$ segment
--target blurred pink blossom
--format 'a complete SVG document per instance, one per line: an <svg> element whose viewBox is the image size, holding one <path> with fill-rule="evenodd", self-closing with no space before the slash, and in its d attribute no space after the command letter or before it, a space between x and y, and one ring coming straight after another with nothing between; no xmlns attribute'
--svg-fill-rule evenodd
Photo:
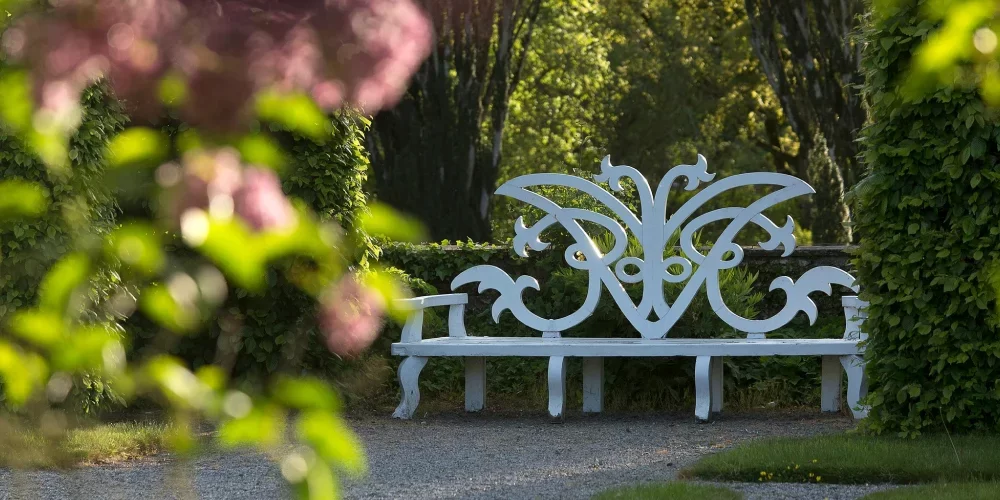
<svg viewBox="0 0 1000 500"><path fill-rule="evenodd" d="M181 106L182 117L192 124L223 131L243 126L251 113L253 93L266 89L310 94L327 111L350 103L371 112L393 105L406 88L407 81L430 50L432 28L425 14L410 0L61 0L50 10L23 17L6 32L2 46L8 56L32 68L38 105L55 113L67 105L67 95L77 97L84 87L102 75L107 76L118 96L140 115L153 116L160 111L160 86L165 76L176 77L187 85L186 99Z"/></svg>
<svg viewBox="0 0 1000 500"><path fill-rule="evenodd" d="M341 356L348 357L355 356L365 349L375 340L382 325L385 311L385 301L378 292L359 283L354 276L346 276L328 293L321 304L319 314L319 324L330 351Z"/></svg>
<svg viewBox="0 0 1000 500"><path fill-rule="evenodd" d="M252 228L257 231L286 228L293 224L296 216L292 206L282 191L280 181L277 175L271 170L259 168L249 168L244 171L242 187L234 194L234 212Z"/></svg>
<svg viewBox="0 0 1000 500"><path fill-rule="evenodd" d="M226 148L212 151L198 151L185 155L182 166L167 164L160 169L180 170L180 182L166 193L170 198L170 216L176 225L180 224L181 217L188 211L194 209L204 210L213 216L225 218L234 215L240 218L255 231L283 229L294 225L296 217L293 207L282 191L280 181L274 172L263 168L242 166L238 152L232 149ZM172 174L163 176L170 178Z"/></svg>

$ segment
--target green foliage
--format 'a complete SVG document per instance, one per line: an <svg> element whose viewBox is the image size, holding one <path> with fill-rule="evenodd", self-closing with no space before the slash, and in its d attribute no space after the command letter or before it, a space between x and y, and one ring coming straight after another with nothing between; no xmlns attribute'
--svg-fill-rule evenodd
<svg viewBox="0 0 1000 500"><path fill-rule="evenodd" d="M686 476L706 480L844 483L857 484L882 483L913 483L995 480L1000 479L1000 439L995 435L979 435L949 436L945 434L924 435L916 439L850 433L804 437L780 437L748 442L726 451L704 457L682 473Z"/></svg>
<svg viewBox="0 0 1000 500"><path fill-rule="evenodd" d="M0 324L7 323L16 310L25 309L41 298L58 310L68 306L70 288L87 276L70 276L79 273L80 269L71 269L69 260L50 279L42 280L46 273L64 255L72 249L100 244L98 238L114 228L116 208L110 192L101 180L105 170L104 152L111 137L123 129L127 119L118 103L107 97L107 90L99 84L85 91L82 123L69 143L70 167L66 170L49 170L20 139L5 129L0 128L0 178L5 183L32 183L47 192L48 205L34 205L40 216L29 220L9 221L0 229ZM114 319L102 308L116 288L117 277L113 269L101 269L96 279L86 281L86 304L74 304L73 313L87 323L114 324ZM74 395L81 411L89 412L105 405L112 406L121 399L98 377L85 376L75 381ZM48 299L39 296L43 288L48 288ZM4 187L3 195L7 203L8 191Z"/></svg>
<svg viewBox="0 0 1000 500"><path fill-rule="evenodd" d="M961 431L1000 429L996 417L1000 412L1000 339L996 308L996 293L989 282L1000 257L1000 171L998 165L1000 130L995 112L988 109L974 92L942 86L918 101L904 100L899 86L914 54L929 32L920 11L925 2L902 2L892 14L871 20L863 33L867 41L863 61L866 78L864 93L870 105L870 120L860 135L869 175L851 192L856 201L856 230L863 236L855 263L864 298L871 304L865 328L869 334L870 427L877 432L893 431L912 436L926 429Z"/></svg>
<svg viewBox="0 0 1000 500"><path fill-rule="evenodd" d="M830 155L825 138L818 132L813 139L813 145L808 157L808 168L809 178L816 192L813 198L811 221L813 238L818 242L846 244L851 242L851 232L848 225L850 217L848 207L843 203L844 187L844 181L837 166Z"/></svg>
<svg viewBox="0 0 1000 500"><path fill-rule="evenodd" d="M316 322L315 298L289 279L283 271L308 263L298 259L280 261L264 277L265 289L236 288L223 305L216 321L212 322L207 335L184 338L175 349L176 353L196 366L221 362L235 374L257 380L275 372L300 372L304 370L320 373L338 369L338 360L325 347ZM365 121L352 113L341 113L328 118L332 132L320 143L296 133L284 132L276 126L278 141L285 151L286 173L282 178L285 192L302 200L323 220L332 220L342 227L359 250L341 264L367 268L369 259L379 252L375 242L359 228L359 217L367 212L366 197L362 188L367 178L368 161L361 143ZM127 325L136 338L133 350L140 351L148 348L158 332L155 327L140 319ZM221 245L221 264L239 262L231 253L232 245ZM168 318L184 318L175 312ZM246 248L245 255L254 250Z"/></svg>
<svg viewBox="0 0 1000 500"><path fill-rule="evenodd" d="M509 247L459 242L453 245L445 243L415 246L400 244L388 245L383 250L382 261L403 269L422 286L413 290L415 295L449 292L453 276L475 265L487 264L499 266L512 276L527 275L539 277L541 292L526 294L526 305L538 314L549 317L563 316L577 309L587 294L587 274L567 268L561 250L535 252L525 259L514 256ZM819 397L820 363L816 357L771 357L767 358L727 358L725 383L729 405L741 407L818 405ZM604 360L609 408L634 410L677 408L692 402L693 364L689 359L608 359ZM491 393L507 398L517 398L521 406L544 397L545 359L504 358L490 361L487 365ZM501 315L499 325L493 321L490 309L495 292L475 295L473 290L463 290L474 294L465 317L467 329L477 335L512 336L539 336L538 332L528 329L507 313ZM671 335L687 337L735 338L746 335L735 331L716 317L703 293L697 295ZM587 337L636 337L637 333L607 294L603 296L595 314L564 335ZM434 360L422 371L421 388L429 397L460 398L464 370L460 359L443 358ZM736 312L752 317L762 304L755 275L741 267L722 274L721 286L726 303ZM843 335L844 321L838 310L821 316L822 320L812 327L803 316L784 328L767 335L771 338L835 338ZM424 338L447 335L446 310L432 310L425 316ZM388 352L390 343L399 339L399 325L388 327L372 351ZM568 372L571 403L579 397L580 367L573 362ZM667 297L674 297L680 290L679 284L665 284ZM633 299L640 296L641 288L636 285L625 285Z"/></svg>

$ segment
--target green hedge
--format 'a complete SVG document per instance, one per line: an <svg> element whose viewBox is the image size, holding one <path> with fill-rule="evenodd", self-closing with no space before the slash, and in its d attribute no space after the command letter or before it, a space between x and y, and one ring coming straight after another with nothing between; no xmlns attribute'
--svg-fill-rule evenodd
<svg viewBox="0 0 1000 500"><path fill-rule="evenodd" d="M217 361L252 380L277 371L299 372L304 370L327 375L336 373L343 364L326 348L316 322L316 300L300 290L285 278L279 265L269 270L267 290L259 295L236 288L220 309L216 320L206 333L183 339L173 348L173 352L197 366ZM289 170L282 180L286 192L307 202L321 218L334 220L361 244L359 254L350 257L354 266L364 267L377 248L369 238L355 229L355 218L366 209L366 196L363 190L368 170L368 159L362 144L365 123L357 114L342 113L331 116L332 132L322 144L307 138L278 130L274 131L287 156ZM136 341L133 350L142 352L156 337L155 327L141 316L127 325Z"/></svg>
<svg viewBox="0 0 1000 500"><path fill-rule="evenodd" d="M434 285L443 293L450 293L449 282L460 272L476 264L498 265L514 277L525 274L540 278L541 292L525 294L527 307L546 317L559 317L578 309L587 293L587 274L566 267L561 251L534 252L528 260L514 256L509 247L460 242L455 245L389 245L383 249L382 261L405 271L416 280ZM726 358L727 405L741 407L819 405L819 357L773 357L769 358ZM610 358L605 360L606 392L610 409L639 411L687 408L693 402L693 361L689 358ZM498 358L487 363L488 397L511 402L511 408L539 410L547 389L545 378L547 360L540 358ZM467 329L477 335L512 336L537 336L541 334L518 323L509 312L502 313L499 324L492 320L490 308L496 292L476 294L474 286L468 286L471 298L466 317ZM464 369L460 358L433 359L421 373L421 389L428 398L458 401L462 397ZM730 338L744 336L718 319L701 292L674 329L675 336ZM639 336L606 293L594 315L563 335L587 337L635 337ZM761 304L761 295L756 289L756 276L743 267L723 273L722 286L724 299L733 311L751 317ZM787 327L768 337L842 337L845 322L841 311L833 311L811 328L803 315ZM424 338L447 335L445 309L433 309L424 323ZM579 363L572 361L568 372L571 407L580 403L582 379ZM388 353L390 343L399 339L400 328L396 324L385 331L374 351ZM633 299L641 295L640 285L625 285ZM665 290L670 298L680 289L670 284ZM392 358L389 367L397 366L400 358Z"/></svg>
<svg viewBox="0 0 1000 500"><path fill-rule="evenodd" d="M864 95L870 106L870 121L860 134L868 176L855 190L857 231L862 235L856 266L864 289L862 297L871 303L866 329L869 333L870 425L876 431L895 431L905 435L917 435L924 429L961 431L1000 430L1000 347L995 294L990 284L991 268L1000 257L1000 170L998 166L1000 127L995 111L987 110L976 92L940 87L919 100L902 100L899 88L915 49L935 28L918 13L927 2L901 2L892 16L868 21L863 64L866 80Z"/></svg>
<svg viewBox="0 0 1000 500"><path fill-rule="evenodd" d="M0 230L0 325L14 311L34 304L41 279L57 259L72 248L99 243L98 235L109 231L114 227L117 210L109 191L101 180L105 169L103 154L109 139L123 129L127 119L119 104L109 97L105 87L98 85L86 90L83 96L82 122L76 134L71 138L69 153L72 162L67 172L51 171L17 138L0 128L0 179L20 178L41 183L49 190L52 202L46 214L40 218L4 225ZM85 377L77 381L71 402L87 413L110 402L107 387L100 379ZM115 288L115 276L109 268L94 284L88 298L94 304L101 304ZM86 320L98 322L113 321L109 314L101 313L101 307L84 307L80 309Z"/></svg>

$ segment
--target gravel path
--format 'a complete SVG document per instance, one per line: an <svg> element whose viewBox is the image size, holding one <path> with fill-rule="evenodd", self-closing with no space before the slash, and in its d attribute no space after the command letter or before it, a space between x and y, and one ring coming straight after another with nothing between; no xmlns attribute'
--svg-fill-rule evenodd
<svg viewBox="0 0 1000 500"><path fill-rule="evenodd" d="M370 464L370 475L364 480L346 485L346 497L359 499L392 498L424 499L453 498L588 498L595 493L614 486L675 479L677 472L700 457L748 439L777 435L796 436L845 430L853 425L850 419L806 413L771 413L730 415L710 424L696 424L689 415L674 416L648 415L632 417L608 416L569 418L564 424L554 424L538 415L435 415L422 420L402 422L383 417L353 418L351 424L365 443ZM0 498L75 498L98 499L165 498L278 498L286 495L280 473L260 455L244 453L199 458L191 467L165 457L121 466L95 466L70 471L0 472ZM746 494L748 499L811 498L852 499L878 488L859 486L771 484L725 484ZM178 478L194 479L189 491L178 491Z"/></svg>

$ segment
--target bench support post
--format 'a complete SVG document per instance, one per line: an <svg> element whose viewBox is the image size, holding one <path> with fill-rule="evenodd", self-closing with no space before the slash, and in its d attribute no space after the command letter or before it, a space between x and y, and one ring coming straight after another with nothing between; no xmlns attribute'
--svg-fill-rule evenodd
<svg viewBox="0 0 1000 500"><path fill-rule="evenodd" d="M603 389L604 367L603 358L597 357L586 357L582 359L583 365L583 407L582 409L584 413L600 413L603 408Z"/></svg>
<svg viewBox="0 0 1000 500"><path fill-rule="evenodd" d="M847 392L847 404L855 419L865 418L868 413L868 407L859 405L859 400L867 395L868 384L864 361L862 357L857 355L840 356L840 360L847 374L848 379Z"/></svg>
<svg viewBox="0 0 1000 500"><path fill-rule="evenodd" d="M696 399L695 414L697 419L702 422L707 422L710 416L711 402L711 381L710 372L712 356L697 356L695 367Z"/></svg>
<svg viewBox="0 0 1000 500"><path fill-rule="evenodd" d="M476 412L481 411L484 407L485 383L485 357L465 357L465 408L467 412Z"/></svg>
<svg viewBox="0 0 1000 500"><path fill-rule="evenodd" d="M720 356L711 357L710 369L711 387L710 386L711 396L711 412L714 414L721 413L723 405L724 358Z"/></svg>
<svg viewBox="0 0 1000 500"><path fill-rule="evenodd" d="M841 408L842 382L843 372L839 357L835 356L822 356L821 402L821 408L822 412L839 412Z"/></svg>
<svg viewBox="0 0 1000 500"><path fill-rule="evenodd" d="M428 361L428 357L413 356L409 356L402 361L399 367L398 374L402 394L402 398L400 403L393 414L393 418L404 419L411 419L419 403L420 398L418 381L420 372Z"/></svg>
<svg viewBox="0 0 1000 500"><path fill-rule="evenodd" d="M566 385L565 376L566 358L561 356L554 356L549 358L548 375L549 405L548 406L549 414L553 419L562 420L564 416L565 406L565 389Z"/></svg>

